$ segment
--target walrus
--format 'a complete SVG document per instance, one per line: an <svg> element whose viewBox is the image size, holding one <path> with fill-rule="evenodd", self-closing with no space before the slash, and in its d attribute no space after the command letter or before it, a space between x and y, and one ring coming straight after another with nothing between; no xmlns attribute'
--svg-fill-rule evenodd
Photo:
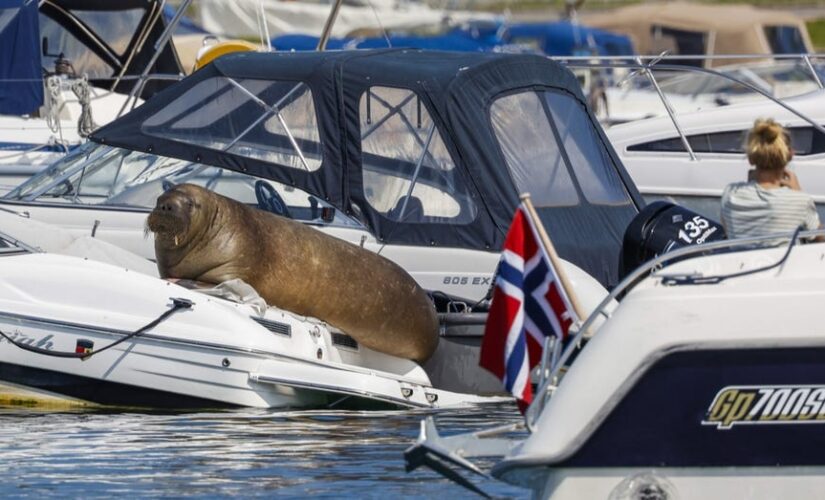
<svg viewBox="0 0 825 500"><path fill-rule="evenodd" d="M147 220L147 229L155 233L155 251L159 273L162 278L178 278L217 284L237 277L251 285L268 304L301 315L316 317L349 334L361 344L374 350L420 362L426 361L435 350L438 340L438 322L434 307L424 291L400 266L374 253L290 219L251 207L192 184L180 184L161 195Z"/></svg>

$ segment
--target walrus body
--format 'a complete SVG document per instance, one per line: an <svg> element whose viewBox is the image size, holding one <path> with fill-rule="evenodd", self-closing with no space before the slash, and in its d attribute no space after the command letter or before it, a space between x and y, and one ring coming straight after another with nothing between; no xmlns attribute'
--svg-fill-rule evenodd
<svg viewBox="0 0 825 500"><path fill-rule="evenodd" d="M255 288L268 304L302 315L317 317L353 336L359 343L374 350L409 359L424 361L434 352L438 341L436 311L425 293L407 273L394 263L376 254L286 218L252 208L194 185L182 184L162 194L147 221L147 227L154 233L157 264L161 277L190 279L217 284L233 278L240 278Z"/></svg>

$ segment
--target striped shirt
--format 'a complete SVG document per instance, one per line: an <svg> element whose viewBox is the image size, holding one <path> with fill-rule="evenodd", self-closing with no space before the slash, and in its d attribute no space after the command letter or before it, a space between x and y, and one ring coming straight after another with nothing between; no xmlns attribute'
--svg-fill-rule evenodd
<svg viewBox="0 0 825 500"><path fill-rule="evenodd" d="M806 230L813 230L819 228L820 220L812 197L806 193L785 187L766 189L755 182L730 183L724 190L721 201L721 216L728 238L756 237L780 233L791 233L801 226Z"/></svg>

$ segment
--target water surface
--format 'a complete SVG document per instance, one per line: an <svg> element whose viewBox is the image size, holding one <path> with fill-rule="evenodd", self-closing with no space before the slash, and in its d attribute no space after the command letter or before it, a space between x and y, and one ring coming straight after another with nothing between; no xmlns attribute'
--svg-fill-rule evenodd
<svg viewBox="0 0 825 500"><path fill-rule="evenodd" d="M89 498L122 495L147 497L218 496L405 498L479 498L424 468L406 475L401 452L417 437L419 421L427 412L281 411L252 410L188 413L156 413L96 411L48 411L20 408L0 408L0 498L84 497ZM514 405L506 404L436 412L441 434L452 434L521 420ZM487 492L498 497L526 497L526 491L495 481L473 478ZM488 469L493 461L477 461Z"/></svg>

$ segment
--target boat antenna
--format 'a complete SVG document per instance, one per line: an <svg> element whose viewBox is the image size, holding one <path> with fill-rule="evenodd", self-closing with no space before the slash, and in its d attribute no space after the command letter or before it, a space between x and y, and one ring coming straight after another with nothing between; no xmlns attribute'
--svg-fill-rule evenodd
<svg viewBox="0 0 825 500"><path fill-rule="evenodd" d="M344 0L336 0L333 4L318 42L316 49L318 51L323 51L325 50L332 31L333 26L336 20L341 6Z"/></svg>
<svg viewBox="0 0 825 500"><path fill-rule="evenodd" d="M388 35L387 31L383 25L377 12L372 1L370 0L366 0L371 9L373 13L377 23L386 42L388 46L388 48L392 48L392 44Z"/></svg>
<svg viewBox="0 0 825 500"><path fill-rule="evenodd" d="M261 44L263 49L267 52L272 52L272 48L270 35L266 18L265 9L264 10L263 0L259 0L258 5L257 19L258 21L259 34L261 38Z"/></svg>

